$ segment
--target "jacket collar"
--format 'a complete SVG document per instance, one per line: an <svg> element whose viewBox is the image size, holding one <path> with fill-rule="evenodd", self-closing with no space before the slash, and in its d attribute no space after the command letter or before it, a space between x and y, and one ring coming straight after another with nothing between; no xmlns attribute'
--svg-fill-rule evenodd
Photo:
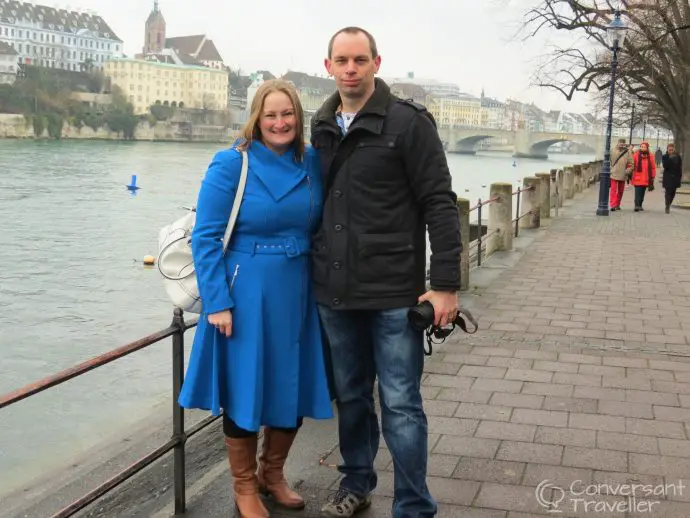
<svg viewBox="0 0 690 518"><path fill-rule="evenodd" d="M390 89L384 81L375 77L375 88L374 92L364 106L358 113L349 130L348 134L353 130L360 127L375 133L381 133L384 120L388 112L388 108L390 101ZM341 98L339 92L335 92L326 101L315 117L316 125L325 125L339 132L339 128L336 122L336 112L341 103Z"/></svg>

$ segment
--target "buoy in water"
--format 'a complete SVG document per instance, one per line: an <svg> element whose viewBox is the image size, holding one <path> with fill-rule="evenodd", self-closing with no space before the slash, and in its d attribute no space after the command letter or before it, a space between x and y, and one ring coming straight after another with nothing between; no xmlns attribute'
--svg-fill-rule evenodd
<svg viewBox="0 0 690 518"><path fill-rule="evenodd" d="M133 174L131 177L131 181L129 185L126 186L129 191L135 191L139 189L140 189L140 187L136 185L137 179L137 175Z"/></svg>
<svg viewBox="0 0 690 518"><path fill-rule="evenodd" d="M143 264L146 265L154 265L155 263L155 257L151 255L146 255L143 259Z"/></svg>

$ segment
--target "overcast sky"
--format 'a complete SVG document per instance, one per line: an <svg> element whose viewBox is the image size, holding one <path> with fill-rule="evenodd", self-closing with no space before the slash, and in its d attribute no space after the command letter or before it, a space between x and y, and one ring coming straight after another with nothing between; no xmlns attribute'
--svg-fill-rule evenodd
<svg viewBox="0 0 690 518"><path fill-rule="evenodd" d="M416 77L433 78L457 83L465 92L479 95L483 86L487 95L503 100L510 97L526 102L534 102L543 109L587 110L586 98L579 98L569 103L559 94L529 86L536 61L544 52L549 39L546 35L524 42L513 37L522 23L525 10L539 0L245 0L241 2L230 0L160 0L160 7L166 20L168 37L206 33L215 42L226 64L248 73L263 68L277 74L290 70L324 74L323 62L329 37L339 28L349 25L359 25L374 33L382 58L381 77L402 76L413 70ZM125 51L130 55L141 51L144 37L144 23L153 5L153 0L64 0L45 4L96 10L125 43Z"/></svg>

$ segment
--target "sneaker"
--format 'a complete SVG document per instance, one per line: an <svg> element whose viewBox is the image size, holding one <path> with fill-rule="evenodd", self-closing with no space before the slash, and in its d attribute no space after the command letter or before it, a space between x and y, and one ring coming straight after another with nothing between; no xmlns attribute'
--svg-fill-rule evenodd
<svg viewBox="0 0 690 518"><path fill-rule="evenodd" d="M368 494L362 497L343 489L340 489L328 499L327 503L322 507L321 512L328 516L341 518L340 517L349 518L355 514L368 508L371 504L371 496Z"/></svg>
<svg viewBox="0 0 690 518"><path fill-rule="evenodd" d="M670 206L668 205L666 205L665 209L665 213L668 214L670 214Z"/></svg>

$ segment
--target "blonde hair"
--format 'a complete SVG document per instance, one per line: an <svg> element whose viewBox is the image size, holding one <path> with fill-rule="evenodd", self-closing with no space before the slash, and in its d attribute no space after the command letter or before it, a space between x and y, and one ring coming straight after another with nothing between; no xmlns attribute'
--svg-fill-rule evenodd
<svg viewBox="0 0 690 518"><path fill-rule="evenodd" d="M296 90L292 83L282 80L274 79L265 82L259 87L252 101L250 112L248 119L240 134L240 138L245 140L236 147L241 150L247 150L251 145L254 140L262 142L259 123L262 112L267 96L276 92L281 92L288 96L292 104L295 111L296 121L296 135L293 143L295 150L295 159L298 163L302 161L305 153L304 130L304 112Z"/></svg>

